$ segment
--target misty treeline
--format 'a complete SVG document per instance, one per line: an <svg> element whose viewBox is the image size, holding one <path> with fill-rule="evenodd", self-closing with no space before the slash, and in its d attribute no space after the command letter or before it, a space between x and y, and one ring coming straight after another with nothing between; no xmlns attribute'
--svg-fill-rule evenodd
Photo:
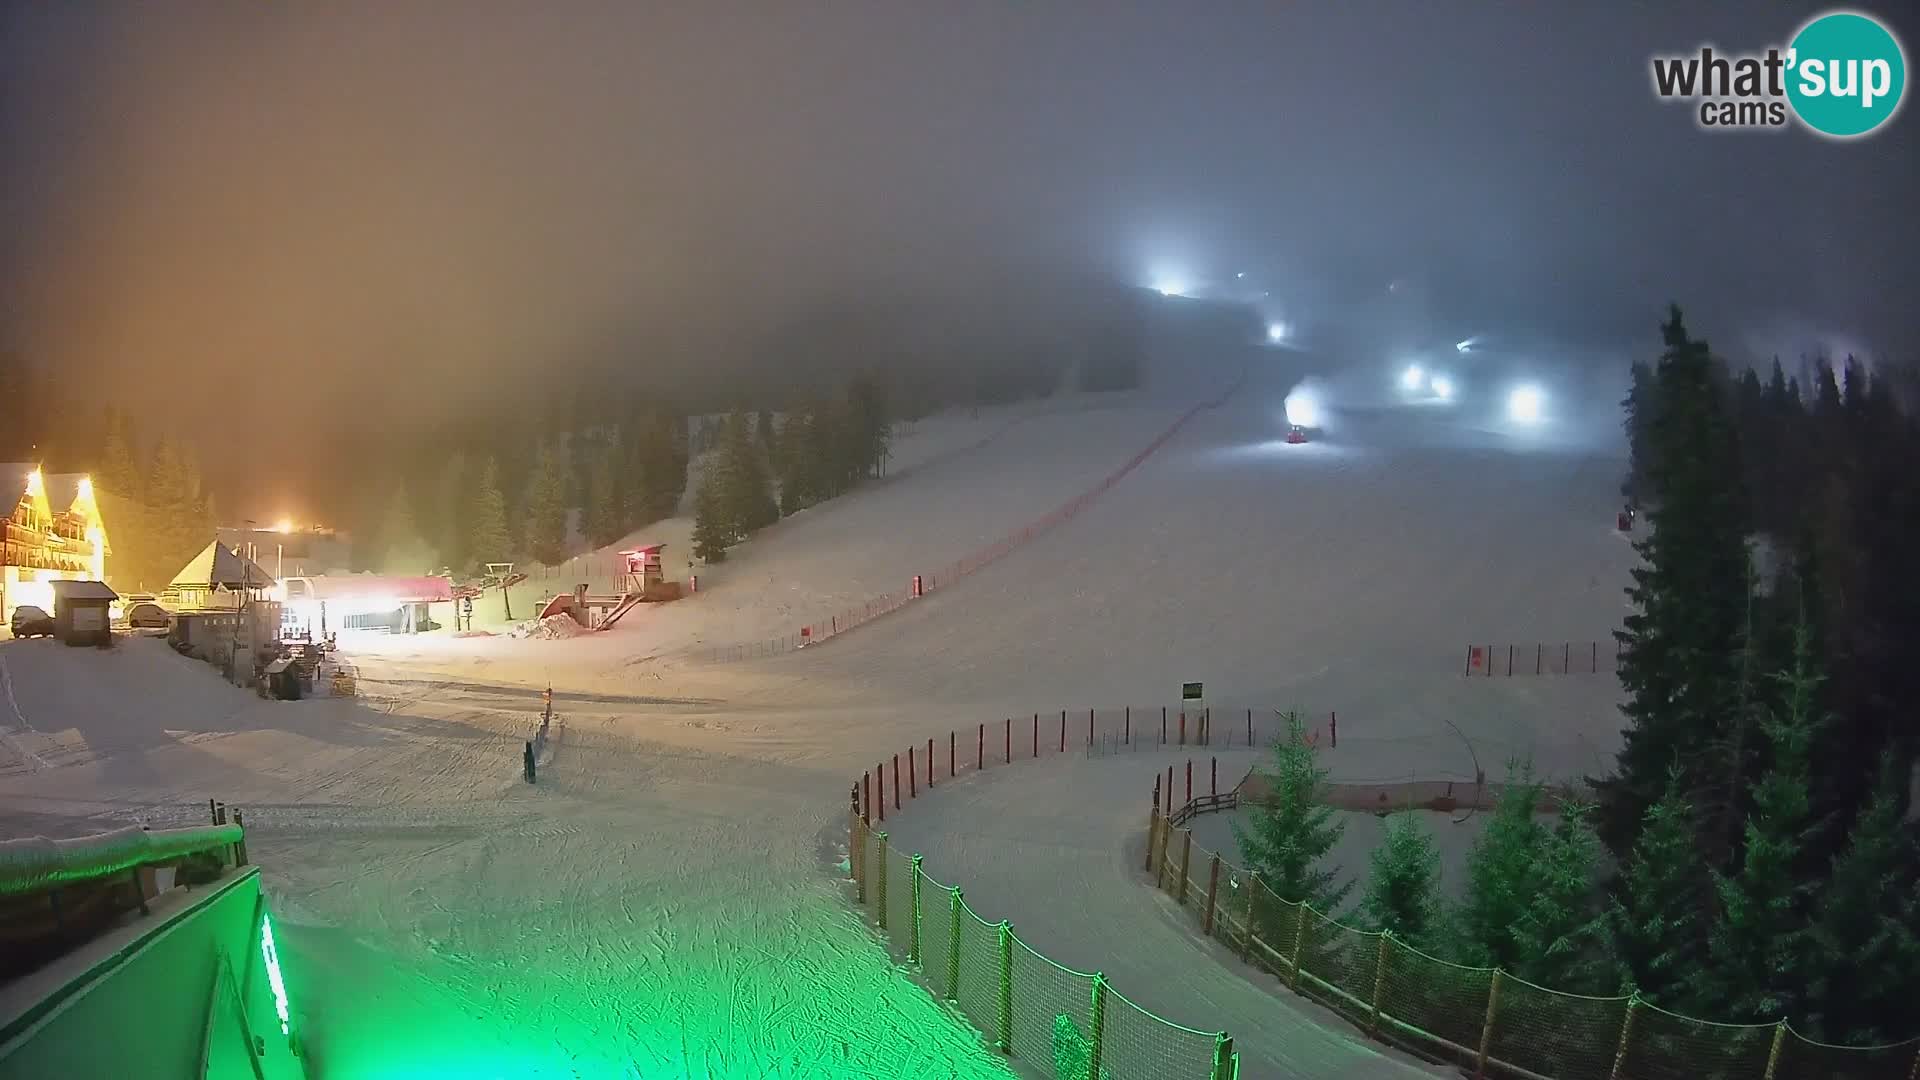
<svg viewBox="0 0 1920 1080"><path fill-rule="evenodd" d="M213 537L217 516L214 495L203 477L199 455L191 444L163 431L144 438L126 411L78 394L46 373L0 357L0 460L27 460L39 464L49 473L83 472L90 475L108 537L107 577L120 591L160 591Z"/></svg>
<svg viewBox="0 0 1920 1080"><path fill-rule="evenodd" d="M636 403L620 413L582 402L578 412L545 411L481 426L456 425L414 438L386 469L383 483L365 483L353 518L355 563L361 568L416 575L446 569L463 577L491 563L532 561L550 566L563 560L576 533L594 547L609 545L640 526L674 515L684 490L689 454L685 418L656 404Z"/></svg>
<svg viewBox="0 0 1920 1080"><path fill-rule="evenodd" d="M884 385L873 375L863 374L853 377L840 397L814 401L780 419L766 411L753 418L738 411L722 420L694 501L693 547L695 556L709 563L724 560L728 549L776 520L843 493L884 470L894 423Z"/></svg>
<svg viewBox="0 0 1920 1080"><path fill-rule="evenodd" d="M843 492L883 463L893 421L884 384L874 375L850 377L841 395L816 399L780 419L770 410L734 413L697 427L665 401L638 400L623 410L579 393L516 417L499 415L486 424L453 426L392 451L382 483L367 484L353 524L355 561L362 568L409 574L444 568L466 576L493 562L559 563L583 543L591 549L610 545L642 527L679 514L690 476L704 477L694 502L696 557L718 560L732 544L786 514Z"/></svg>
<svg viewBox="0 0 1920 1080"><path fill-rule="evenodd" d="M1910 538L1920 534L1920 431L1910 373L1811 363L1809 388L1775 370L1768 383L1733 372L1687 332L1677 308L1663 327L1666 349L1656 362L1637 366L1626 408L1633 463L1625 487L1646 511L1620 644L1626 730L1613 774L1592 780L1597 804L1563 791L1550 800L1524 762L1514 762L1498 805L1470 855L1462 900L1441 899L1437 850L1417 815L1396 815L1375 853L1354 918L1453 962L1501 968L1548 988L1582 994L1632 993L1668 1011L1722 1023L1769 1023L1785 1018L1806 1038L1870 1046L1920 1036L1920 829L1909 806L1920 715L1920 575ZM1323 863L1342 827L1321 796L1327 776L1296 727L1267 770L1274 798L1239 835L1243 856L1279 894L1334 914L1346 895Z"/></svg>

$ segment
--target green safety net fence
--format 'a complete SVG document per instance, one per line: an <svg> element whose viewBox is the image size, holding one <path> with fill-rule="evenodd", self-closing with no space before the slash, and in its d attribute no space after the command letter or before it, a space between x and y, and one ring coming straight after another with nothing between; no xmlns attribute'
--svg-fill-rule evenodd
<svg viewBox="0 0 1920 1080"><path fill-rule="evenodd" d="M1715 1023L1674 1014L1636 997L1587 997L1535 985L1501 970L1453 964L1385 934L1354 928L1274 893L1259 878L1194 842L1188 830L1168 825L1157 817L1148 843L1147 874L1203 930L1292 989L1334 1010L1368 1033L1484 1075L1590 1080L1920 1080L1920 1039L1875 1047L1837 1046L1806 1038L1784 1023L1751 1025ZM932 993L948 1002L981 1032L987 1044L1058 1080L1083 1080L1097 1068L1100 1080L1231 1080L1238 1063L1227 1036L1180 1025L1142 1008L1094 974L1057 965L1003 924L982 920L957 888L931 877L912 855L893 849L882 833L854 819L850 862L864 906L899 955L916 967Z"/></svg>
<svg viewBox="0 0 1920 1080"><path fill-rule="evenodd" d="M967 905L960 890L929 875L915 857L892 848L883 832L854 821L850 856L857 892L877 929L882 929L893 950L918 970L931 993L948 1002L980 1031L985 1042L1041 1075L1065 1080L1234 1080L1238 1066L1229 1040L1223 1033L1203 1031L1171 1022L1138 1005L1109 986L1099 974L1074 970L1056 963L1018 937L1007 924L987 922Z"/></svg>

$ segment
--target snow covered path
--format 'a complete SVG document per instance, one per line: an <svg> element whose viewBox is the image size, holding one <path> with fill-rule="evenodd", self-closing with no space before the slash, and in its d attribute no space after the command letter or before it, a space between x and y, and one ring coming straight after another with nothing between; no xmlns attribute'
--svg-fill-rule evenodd
<svg viewBox="0 0 1920 1080"><path fill-rule="evenodd" d="M1187 759L1185 754L1151 751L1113 757L1056 756L972 774L960 782L939 786L886 823L896 849L924 854L927 874L963 884L968 904L986 920L1008 918L1020 935L1057 962L1082 971L1102 971L1116 989L1142 1006L1179 1023L1222 1028L1234 1036L1244 1080L1286 1080L1290 1078L1430 1077L1449 1074L1370 1043L1338 1016L1288 992L1238 962L1229 951L1201 936L1171 898L1143 879L1146 803L1156 770ZM1220 755L1223 785L1245 773L1257 756L1243 751Z"/></svg>

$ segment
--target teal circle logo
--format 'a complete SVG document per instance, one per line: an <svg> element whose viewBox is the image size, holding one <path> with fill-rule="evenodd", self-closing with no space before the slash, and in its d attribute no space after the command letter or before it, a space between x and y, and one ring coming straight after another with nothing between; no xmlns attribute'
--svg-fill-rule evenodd
<svg viewBox="0 0 1920 1080"><path fill-rule="evenodd" d="M1842 10L1817 17L1803 27L1789 45L1786 94L1795 113L1810 129L1832 138L1850 138L1866 134L1884 125L1899 109L1905 88L1905 58L1900 43L1886 27L1870 16Z"/></svg>

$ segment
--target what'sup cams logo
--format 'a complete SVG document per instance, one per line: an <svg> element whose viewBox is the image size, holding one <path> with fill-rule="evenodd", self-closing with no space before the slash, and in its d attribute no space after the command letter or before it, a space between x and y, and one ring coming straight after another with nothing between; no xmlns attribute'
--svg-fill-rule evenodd
<svg viewBox="0 0 1920 1080"><path fill-rule="evenodd" d="M1783 128L1794 118L1814 133L1832 139L1848 139L1867 135L1885 126L1898 111L1904 97L1906 66L1902 45L1885 23L1855 11L1834 11L1815 17L1800 28L1786 47L1772 46L1759 53L1724 54L1707 45L1694 54L1654 56L1651 61L1652 89L1661 100L1683 100L1695 105L1697 125L1707 130Z"/></svg>

